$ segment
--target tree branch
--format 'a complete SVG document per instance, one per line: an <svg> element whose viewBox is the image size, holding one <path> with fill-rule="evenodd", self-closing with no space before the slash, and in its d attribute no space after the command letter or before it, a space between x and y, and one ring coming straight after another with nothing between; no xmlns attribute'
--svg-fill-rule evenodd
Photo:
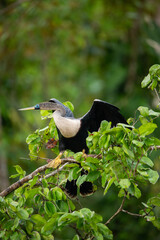
<svg viewBox="0 0 160 240"><path fill-rule="evenodd" d="M7 196L10 193L21 186L25 183L32 179L36 174L46 170L48 168L48 164L47 164L45 165L44 165L38 168L30 174L21 179L14 183L6 189L0 193L0 196L3 197Z"/></svg>
<svg viewBox="0 0 160 240"><path fill-rule="evenodd" d="M14 183L7 188L3 191L0 194L1 197L5 197L6 196L23 185L25 183L32 179L33 179L33 177L39 173L40 173L46 170L47 168L48 170L48 164L47 164L45 165L44 165L38 168L34 171L28 175ZM50 178L48 177L53 176L63 169L67 164L74 163L79 163L75 160L70 158L64 158L63 160L62 158L62 163L65 163L62 166L51 173L45 176L45 178ZM39 181L42 181L42 178L40 178Z"/></svg>
<svg viewBox="0 0 160 240"><path fill-rule="evenodd" d="M127 213L129 215L137 217L144 217L144 215L133 213L126 210L122 209L122 212Z"/></svg>
<svg viewBox="0 0 160 240"><path fill-rule="evenodd" d="M110 223L113 218L114 218L122 211L123 207L126 197L127 193L126 192L125 196L124 196L121 204L117 211L115 212L105 224L106 225Z"/></svg>
<svg viewBox="0 0 160 240"><path fill-rule="evenodd" d="M160 150L160 145L156 146L152 146L151 145L150 150Z"/></svg>

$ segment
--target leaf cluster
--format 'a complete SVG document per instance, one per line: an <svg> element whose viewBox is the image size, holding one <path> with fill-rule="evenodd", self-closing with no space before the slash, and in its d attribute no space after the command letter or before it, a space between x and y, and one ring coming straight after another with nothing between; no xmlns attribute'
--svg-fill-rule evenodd
<svg viewBox="0 0 160 240"><path fill-rule="evenodd" d="M158 64L156 64L150 67L148 75L145 77L141 84L142 88L147 87L151 89L151 90L155 90L154 89L158 88L158 92L160 92L160 65Z"/></svg>

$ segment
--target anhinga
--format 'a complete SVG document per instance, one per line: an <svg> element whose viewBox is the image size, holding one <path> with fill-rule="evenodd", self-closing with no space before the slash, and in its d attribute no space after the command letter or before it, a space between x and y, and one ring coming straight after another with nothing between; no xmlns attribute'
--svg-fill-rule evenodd
<svg viewBox="0 0 160 240"><path fill-rule="evenodd" d="M117 125L117 123L123 123L127 124L125 119L120 113L118 108L106 102L96 99L95 99L91 108L83 117L75 119L73 114L71 110L56 99L52 98L47 102L43 102L36 105L32 107L20 109L21 110L53 110L53 117L57 128L59 139L59 147L60 153L67 149L72 151L77 152L85 150L85 153L88 153L88 148L86 144L86 139L89 131L91 133L98 130L102 121L105 120L112 123L112 127ZM76 181L72 179L71 183L68 179L65 187L66 191L70 196L75 197L77 194L77 190ZM93 191L93 187L91 182L84 182L80 187L80 192L82 196L90 195ZM81 174L86 174L85 170L82 170ZM51 168L52 164L49 165Z"/></svg>

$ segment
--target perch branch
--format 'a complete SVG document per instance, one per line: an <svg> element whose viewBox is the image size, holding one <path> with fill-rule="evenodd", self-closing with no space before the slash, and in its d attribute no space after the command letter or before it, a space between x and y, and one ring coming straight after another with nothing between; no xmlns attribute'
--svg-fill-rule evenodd
<svg viewBox="0 0 160 240"><path fill-rule="evenodd" d="M9 194L13 191L21 186L25 183L32 179L35 175L41 172L46 170L48 168L48 164L44 165L38 168L34 171L28 175L21 179L11 185L6 189L0 193L0 196L3 197L7 196Z"/></svg>
<svg viewBox="0 0 160 240"><path fill-rule="evenodd" d="M1 197L5 197L6 196L23 185L25 183L32 179L35 175L44 171L49 168L47 163L46 165L44 165L38 168L34 171L28 175L14 183L7 188L3 191L0 194ZM62 166L51 173L45 176L45 178L50 178L48 177L53 176L58 173L57 172L62 170L67 164L72 163L79 163L76 160L68 158L69 159L64 158L63 160L62 158L62 163L65 163ZM42 181L42 178L39 180Z"/></svg>
<svg viewBox="0 0 160 240"><path fill-rule="evenodd" d="M47 164L38 168L34 171L28 175L14 183L0 193L0 196L3 197L7 196L9 194L20 187L25 183L32 179L35 175L44 171L47 169L48 169L48 164ZM53 176L63 169L67 164L74 163L80 164L80 163L76 161L73 157L68 157L70 158L65 158L61 159L61 164L63 164L63 165L54 171L49 174L44 177L46 178L50 178L48 177ZM86 156L89 157L101 158L101 155L97 155L89 154ZM42 181L42 178L40 178L39 181ZM48 159L48 161L51 161L51 159Z"/></svg>

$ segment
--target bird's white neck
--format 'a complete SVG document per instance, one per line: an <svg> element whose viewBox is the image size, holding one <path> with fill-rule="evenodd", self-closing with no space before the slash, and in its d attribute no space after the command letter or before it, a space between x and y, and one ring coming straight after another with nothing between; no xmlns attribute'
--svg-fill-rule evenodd
<svg viewBox="0 0 160 240"><path fill-rule="evenodd" d="M56 110L53 114L53 116L55 123L57 127L61 133L65 138L70 138L75 136L78 132L80 128L80 124L81 124L79 119L77 119L67 118L62 116L60 111Z"/></svg>

